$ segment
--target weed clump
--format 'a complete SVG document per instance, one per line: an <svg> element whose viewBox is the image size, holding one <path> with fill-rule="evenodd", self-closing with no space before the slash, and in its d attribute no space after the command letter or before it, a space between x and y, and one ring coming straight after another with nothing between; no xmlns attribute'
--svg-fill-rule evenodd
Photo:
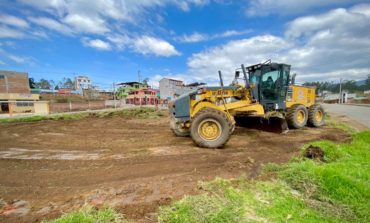
<svg viewBox="0 0 370 223"><path fill-rule="evenodd" d="M47 221L43 221L43 223L97 223L95 222L104 223L122 223L127 222L123 217L122 215L118 213L113 209L109 207L106 207L102 209L98 210L95 209L91 207L87 207L80 210L65 214L59 218L53 220Z"/></svg>

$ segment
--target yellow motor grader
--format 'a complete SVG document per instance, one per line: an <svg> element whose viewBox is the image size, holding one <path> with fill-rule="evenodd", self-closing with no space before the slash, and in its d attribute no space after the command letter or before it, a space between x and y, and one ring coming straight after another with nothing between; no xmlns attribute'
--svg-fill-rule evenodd
<svg viewBox="0 0 370 223"><path fill-rule="evenodd" d="M295 85L295 75L290 76L290 64L274 63L267 61L267 62L246 67L242 64L240 68L235 71L235 78L230 86L224 86L221 72L219 70L220 86L216 87L201 87L196 90L182 95L175 100L169 103L170 123L170 127L176 136L191 136L192 140L200 147L215 148L223 147L229 139L235 128L235 116L259 117L265 119L276 118L280 120L284 132L288 131L288 126L291 128L301 128L307 125L314 127L319 127L324 125L325 119L325 113L323 107L319 104L315 104L316 96L314 87L306 87Z"/></svg>

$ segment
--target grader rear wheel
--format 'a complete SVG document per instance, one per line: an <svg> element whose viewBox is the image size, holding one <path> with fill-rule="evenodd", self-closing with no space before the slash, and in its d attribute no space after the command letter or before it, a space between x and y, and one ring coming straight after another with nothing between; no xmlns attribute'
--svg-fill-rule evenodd
<svg viewBox="0 0 370 223"><path fill-rule="evenodd" d="M212 148L217 148L221 147L229 140L230 136L233 131L234 127L233 123L231 122L224 112L213 109L205 109L198 112L194 118L191 124L190 131L191 136L193 140L197 145L201 147Z"/></svg>
<svg viewBox="0 0 370 223"><path fill-rule="evenodd" d="M308 114L306 107L304 105L296 104L298 105L294 105L288 109L286 116L286 120L288 124L289 127L297 129L302 128L307 124Z"/></svg>
<svg viewBox="0 0 370 223"><path fill-rule="evenodd" d="M313 127L320 127L324 125L325 123L325 113L323 107L319 104L314 104L309 108L308 115L308 124Z"/></svg>

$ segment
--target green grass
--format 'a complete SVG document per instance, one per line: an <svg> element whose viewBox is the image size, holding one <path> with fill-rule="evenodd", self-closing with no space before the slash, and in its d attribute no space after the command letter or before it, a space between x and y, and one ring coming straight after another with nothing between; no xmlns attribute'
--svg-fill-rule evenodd
<svg viewBox="0 0 370 223"><path fill-rule="evenodd" d="M101 117L115 117L132 118L147 119L151 119L158 118L164 116L164 113L161 111L159 111L154 108L135 108L131 109L125 109L116 111L112 111L106 112L96 113L96 116Z"/></svg>
<svg viewBox="0 0 370 223"><path fill-rule="evenodd" d="M169 206L161 207L159 213L159 222L298 222L369 222L370 218L370 131L353 134L353 139L351 143L339 145L329 141L319 141L308 144L303 147L301 156L295 157L285 165L267 164L264 171L276 176L272 179L264 180L248 181L244 179L230 181L219 179L209 183L202 183L201 187L205 192L195 196L187 196ZM323 161L307 159L303 155L304 150L309 145L319 146L325 153Z"/></svg>
<svg viewBox="0 0 370 223"><path fill-rule="evenodd" d="M328 114L326 114L325 119L325 121L326 125L331 127L334 128L340 129L348 133L352 134L356 132L356 130L354 128L347 124L342 122L339 122L331 118L332 117Z"/></svg>
<svg viewBox="0 0 370 223"><path fill-rule="evenodd" d="M44 223L122 223L126 222L121 214L117 213L114 209L107 207L100 210L92 209L94 208L88 207L90 208L85 208L80 210L65 214L59 218L52 220L48 221L44 221Z"/></svg>
<svg viewBox="0 0 370 223"><path fill-rule="evenodd" d="M90 117L102 118L115 117L132 118L147 119L153 119L158 118L164 116L164 113L153 108L134 108L132 109L128 109L105 112L83 112L79 113L63 114L48 116L32 116L28 117L10 118L0 118L0 123L7 123L26 122L30 122L46 120L76 120L85 118Z"/></svg>

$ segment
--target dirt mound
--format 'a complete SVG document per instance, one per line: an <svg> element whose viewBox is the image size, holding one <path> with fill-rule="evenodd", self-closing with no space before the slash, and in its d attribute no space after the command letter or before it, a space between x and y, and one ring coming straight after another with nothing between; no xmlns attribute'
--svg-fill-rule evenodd
<svg viewBox="0 0 370 223"><path fill-rule="evenodd" d="M311 159L317 159L322 161L324 160L324 156L325 154L323 150L319 147L311 145L309 147L305 149L304 156L305 157Z"/></svg>

